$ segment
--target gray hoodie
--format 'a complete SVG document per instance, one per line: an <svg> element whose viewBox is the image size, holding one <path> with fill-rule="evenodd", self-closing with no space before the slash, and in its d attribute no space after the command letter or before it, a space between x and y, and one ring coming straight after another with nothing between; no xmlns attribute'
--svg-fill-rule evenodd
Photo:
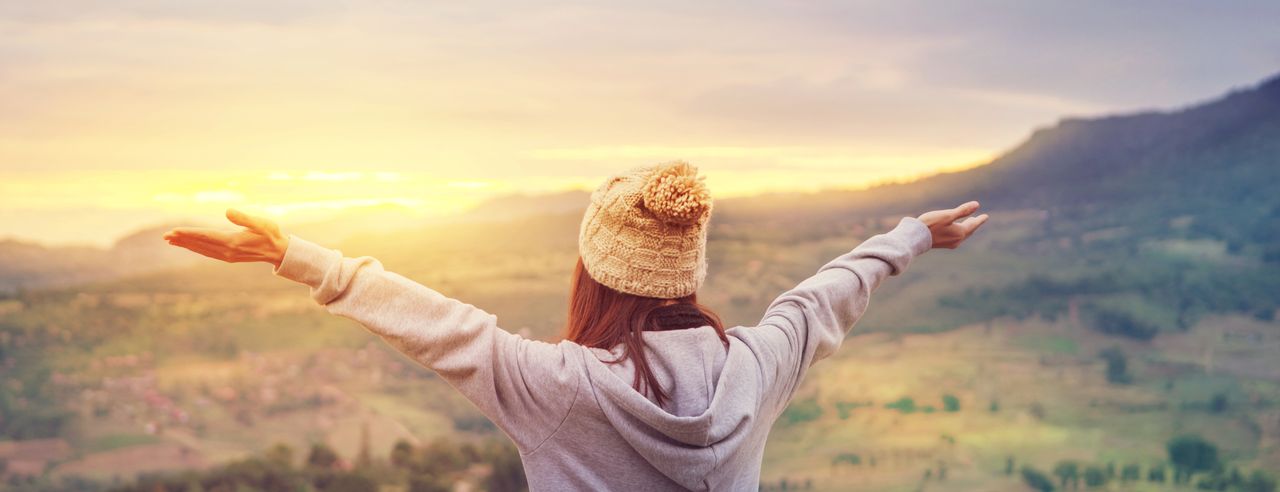
<svg viewBox="0 0 1280 492"><path fill-rule="evenodd" d="M587 348L566 340L555 344L522 338L499 328L494 316L387 270L371 257L346 258L339 252L293 237L275 274L310 286L312 298L332 313L355 320L422 365L437 372L509 436L519 448L531 490L757 490L764 447L771 426L793 396L810 365L832 354L867 307L871 293L884 278L902 272L913 258L931 249L931 234L923 222L905 217L893 231L873 237L821 267L817 273L771 302L758 326L728 328L728 350L710 327L644 333L650 365L670 398L662 407L631 387L633 366L629 363L606 364L621 352Z"/></svg>

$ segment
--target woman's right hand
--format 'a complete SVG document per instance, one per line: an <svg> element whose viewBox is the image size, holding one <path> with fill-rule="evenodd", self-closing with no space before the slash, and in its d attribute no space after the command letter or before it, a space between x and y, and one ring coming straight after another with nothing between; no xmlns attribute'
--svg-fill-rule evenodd
<svg viewBox="0 0 1280 492"><path fill-rule="evenodd" d="M269 219L249 215L234 209L228 209L226 213L228 220L244 228L237 231L230 231L206 228L188 227L175 228L164 235L164 239L172 245L178 246L208 257L227 262L267 262L279 267L289 243L288 237L282 233L277 225Z"/></svg>
<svg viewBox="0 0 1280 492"><path fill-rule="evenodd" d="M933 248L955 249L976 231L989 218L987 214L983 214L976 217L967 218L979 209L980 204L976 201L971 201L952 209L938 210L927 212L917 218L931 230L933 241Z"/></svg>

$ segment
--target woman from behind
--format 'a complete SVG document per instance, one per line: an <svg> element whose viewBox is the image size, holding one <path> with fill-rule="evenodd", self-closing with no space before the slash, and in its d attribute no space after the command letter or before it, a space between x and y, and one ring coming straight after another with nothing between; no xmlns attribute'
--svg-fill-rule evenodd
<svg viewBox="0 0 1280 492"><path fill-rule="evenodd" d="M873 237L822 266L815 274L774 299L756 326L724 328L718 316L695 301L707 273L706 238L713 206L710 193L692 165L676 162L635 169L610 178L592 193L579 233L579 259L574 273L565 338L556 344L527 339L500 329L494 316L391 272L371 257L352 257L284 233L271 221L230 210L227 218L243 228L235 232L181 227L164 235L170 243L222 261L261 261L273 264L275 275L307 285L314 300L333 314L351 318L422 365L437 372L507 434L517 446L532 490L757 490L764 447L770 429L813 364L835 352L868 305L871 293L885 278L902 273L914 258L933 248L955 248L988 219L986 215L965 219L977 211L977 202L901 220L893 230Z"/></svg>

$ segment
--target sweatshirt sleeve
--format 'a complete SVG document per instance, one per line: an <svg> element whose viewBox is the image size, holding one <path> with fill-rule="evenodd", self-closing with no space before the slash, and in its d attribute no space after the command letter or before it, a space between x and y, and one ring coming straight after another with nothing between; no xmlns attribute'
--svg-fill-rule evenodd
<svg viewBox="0 0 1280 492"><path fill-rule="evenodd" d="M758 327L747 331L751 335L749 342L760 361L762 374L783 405L795 391L806 370L815 362L831 355L840 347L845 336L866 310L871 294L886 277L898 274L905 270L913 258L932 248L932 236L926 225L914 218L903 218L893 231L871 237L851 251L832 260L820 268L818 272L776 298L767 309Z"/></svg>
<svg viewBox="0 0 1280 492"><path fill-rule="evenodd" d="M274 274L310 286L311 297L330 313L354 320L415 361L439 374L512 438L522 450L532 450L558 429L576 398L581 371L569 366L575 361L565 343L556 345L526 339L498 328L496 317L475 307L450 298L398 274L384 270L379 261L370 257L343 257L341 252L292 236L284 257Z"/></svg>

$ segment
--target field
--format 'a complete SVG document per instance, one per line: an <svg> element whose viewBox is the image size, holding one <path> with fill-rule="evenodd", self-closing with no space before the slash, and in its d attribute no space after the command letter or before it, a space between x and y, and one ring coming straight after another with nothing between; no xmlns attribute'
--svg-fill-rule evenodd
<svg viewBox="0 0 1280 492"><path fill-rule="evenodd" d="M1025 490L1021 478L1004 474L1008 457L1047 471L1063 459L1094 463L1139 464L1145 469L1168 461L1164 443L1178 434L1192 433L1210 436L1226 456L1258 468L1272 469L1280 455L1276 440L1280 411L1274 403L1280 392L1273 354L1280 348L1274 335L1265 342L1237 352L1234 357L1272 365L1269 379L1255 379L1244 373L1202 365L1204 348L1221 350L1232 344L1214 335L1275 333L1279 326L1250 319L1214 318L1196 328L1218 333L1171 336L1164 348L1127 345L1135 381L1126 385L1108 384L1098 351L1116 342L1071 322L995 322L934 334L868 334L849 338L839 356L817 372L796 400L813 399L823 411L817 418L792 425L778 424L768 448L766 481L796 483L811 479L817 490L847 490L852 484L876 490ZM917 410L909 412L884 407L903 398L912 398ZM1210 403L1215 394L1225 394L1230 402L1226 410L1214 411ZM944 410L943 399L948 394L959 400L957 411ZM837 460L842 453L860 456L858 466ZM1195 338L1217 338L1218 344L1206 344ZM939 467L946 468L945 480L939 478ZM839 408L860 404L842 414ZM932 469L932 479L922 478Z"/></svg>

